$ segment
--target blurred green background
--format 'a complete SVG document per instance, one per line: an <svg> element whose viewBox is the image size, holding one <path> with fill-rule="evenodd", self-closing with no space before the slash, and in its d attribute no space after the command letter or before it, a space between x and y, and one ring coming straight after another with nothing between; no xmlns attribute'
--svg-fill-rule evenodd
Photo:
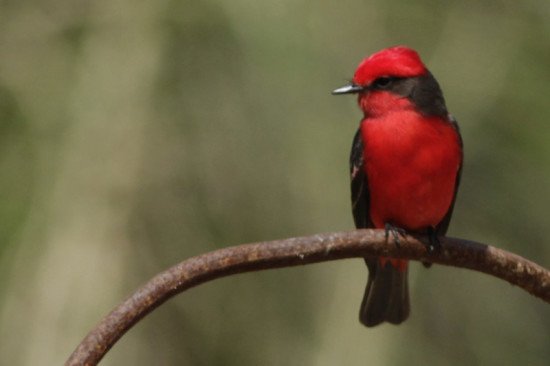
<svg viewBox="0 0 550 366"><path fill-rule="evenodd" d="M361 116L354 97L332 97L330 91L346 82L364 57L385 47L402 44L416 48L443 88L449 109L460 122L465 145L463 178L449 234L505 248L550 267L550 102L550 4L546 1L316 1L145 1L0 1L0 365L61 365L91 328L122 299L156 273L191 256L231 245L353 228L349 198L348 153ZM411 272L412 315L404 325L366 329L358 323L358 311L366 280L366 267L357 259L233 276L202 285L174 298L132 329L106 356L103 365L464 365L512 364L545 365L550 364L550 306L507 283L479 273L434 265L429 271L414 263Z"/></svg>

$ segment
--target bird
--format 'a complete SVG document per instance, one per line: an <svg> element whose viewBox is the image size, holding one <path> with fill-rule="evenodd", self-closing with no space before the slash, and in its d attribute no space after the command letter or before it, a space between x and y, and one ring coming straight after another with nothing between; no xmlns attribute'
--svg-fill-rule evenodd
<svg viewBox="0 0 550 366"><path fill-rule="evenodd" d="M363 113L359 128L354 137L350 156L351 194L353 218L356 228L373 228L384 229L387 237L389 233L395 237L395 243L399 245L399 234L412 233L429 235L431 245L439 245L439 238L445 235L449 225L460 181L463 162L463 142L456 119L448 112L440 86L432 74L426 67L416 51L406 46L396 46L379 51L364 59L359 65L349 83L333 91L332 94L357 94L359 106ZM408 318L410 311L408 280L408 260L381 257L364 259L368 268L368 280L360 310L359 321L367 327L373 327L382 323L400 324Z"/></svg>

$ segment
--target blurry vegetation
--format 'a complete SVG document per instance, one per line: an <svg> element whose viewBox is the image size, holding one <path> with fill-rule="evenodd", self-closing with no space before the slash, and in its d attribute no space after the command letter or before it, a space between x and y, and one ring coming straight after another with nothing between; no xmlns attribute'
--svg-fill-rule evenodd
<svg viewBox="0 0 550 366"><path fill-rule="evenodd" d="M550 143L550 103L550 8L546 1L362 1L320 2L283 0L278 2L161 0L155 2L50 0L42 2L0 1L0 322L0 365L61 364L95 323L130 292L154 274L185 258L229 245L352 228L347 161L353 135L361 116L353 98L332 98L329 92L349 78L362 58L389 45L404 44L417 49L443 87L449 109L458 118L465 143L465 164L462 182L449 234L502 247L550 267ZM130 331L105 358L104 365L235 365L498 364L546 365L550 360L550 307L501 281L477 273L438 266L428 269L412 266L412 316L404 325L365 329L356 318L367 275L362 261L346 261L236 276L203 285L172 300Z"/></svg>

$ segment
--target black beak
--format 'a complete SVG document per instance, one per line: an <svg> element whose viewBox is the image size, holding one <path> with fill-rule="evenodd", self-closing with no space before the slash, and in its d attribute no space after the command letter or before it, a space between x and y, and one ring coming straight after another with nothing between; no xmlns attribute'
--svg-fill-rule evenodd
<svg viewBox="0 0 550 366"><path fill-rule="evenodd" d="M332 91L333 96L334 95L345 94L349 94L358 93L364 91L365 88L356 84L352 82L350 82L350 83Z"/></svg>

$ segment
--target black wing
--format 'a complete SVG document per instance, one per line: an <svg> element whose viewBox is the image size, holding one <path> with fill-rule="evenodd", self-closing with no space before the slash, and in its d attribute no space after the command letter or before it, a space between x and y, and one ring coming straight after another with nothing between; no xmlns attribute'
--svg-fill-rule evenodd
<svg viewBox="0 0 550 366"><path fill-rule="evenodd" d="M351 191L352 205L352 210L356 228L369 228L373 226L369 213L369 203L370 197L367 177L364 170L363 161L363 155L364 143L361 137L360 128L354 138L350 156Z"/></svg>
<svg viewBox="0 0 550 366"><path fill-rule="evenodd" d="M459 167L455 182L454 196L448 211L441 222L437 225L435 231L438 236L444 236L448 228L452 214L456 198L461 177L462 165L462 158L461 163ZM460 143L461 151L462 153L463 144L462 137L461 137L458 124L455 118L450 114L448 114L450 123L456 131L458 135Z"/></svg>

